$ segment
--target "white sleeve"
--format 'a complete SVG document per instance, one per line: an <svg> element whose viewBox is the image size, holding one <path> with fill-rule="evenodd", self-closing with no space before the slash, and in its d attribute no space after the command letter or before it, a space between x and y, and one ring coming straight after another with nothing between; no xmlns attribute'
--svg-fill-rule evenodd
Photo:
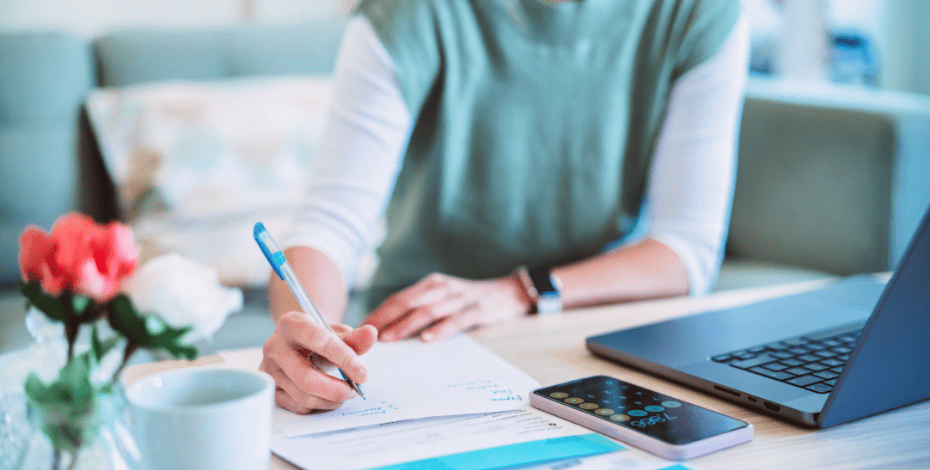
<svg viewBox="0 0 930 470"><path fill-rule="evenodd" d="M733 31L715 55L681 77L672 88L663 129L657 144L646 195L647 237L657 240L672 249L682 261L687 272L691 296L708 292L715 281L722 260L735 180L736 151L748 62L748 24L742 16Z"/></svg>
<svg viewBox="0 0 930 470"><path fill-rule="evenodd" d="M367 20L359 16L349 20L335 65L333 96L320 146L311 168L307 190L289 231L282 238L282 247L305 246L316 248L328 256L339 268L348 287L352 286L361 257L370 250L400 166L412 125L410 114L402 95L392 61Z"/></svg>

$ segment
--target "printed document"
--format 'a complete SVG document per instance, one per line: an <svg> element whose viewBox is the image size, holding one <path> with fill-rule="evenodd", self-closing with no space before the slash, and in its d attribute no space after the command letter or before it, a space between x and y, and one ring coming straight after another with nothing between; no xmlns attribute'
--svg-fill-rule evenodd
<svg viewBox="0 0 930 470"><path fill-rule="evenodd" d="M361 385L366 399L354 398L335 410L301 415L294 414L279 407L275 407L274 426L287 437L315 434L413 419L497 412L517 409L527 405L529 393L539 386L538 382L466 335L459 335L444 341L425 343L417 339L390 343L377 343L370 352L361 357L369 373L368 381ZM256 359L254 350L224 352L223 356L227 363L259 367L260 350Z"/></svg>

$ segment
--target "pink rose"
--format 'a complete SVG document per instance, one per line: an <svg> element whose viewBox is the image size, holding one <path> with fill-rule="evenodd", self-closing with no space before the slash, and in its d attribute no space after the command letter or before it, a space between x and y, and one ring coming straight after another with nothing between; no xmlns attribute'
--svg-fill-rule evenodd
<svg viewBox="0 0 930 470"><path fill-rule="evenodd" d="M57 220L49 234L36 227L26 227L20 239L20 265L23 278L26 282L38 281L47 294L56 296L66 289L90 297L99 302L107 302L119 291L121 282L134 271L138 255L131 230L127 226L114 222L104 226L97 225L89 217L76 213L70 213Z"/></svg>

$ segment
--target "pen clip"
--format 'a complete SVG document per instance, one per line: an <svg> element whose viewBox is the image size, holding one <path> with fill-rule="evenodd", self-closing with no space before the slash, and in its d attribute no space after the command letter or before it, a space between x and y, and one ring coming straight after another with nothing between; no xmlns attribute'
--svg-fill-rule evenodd
<svg viewBox="0 0 930 470"><path fill-rule="evenodd" d="M254 227L253 235L261 250L272 267L279 277L284 281L284 274L281 269L286 260L283 253L271 237L264 226L261 222L257 222Z"/></svg>

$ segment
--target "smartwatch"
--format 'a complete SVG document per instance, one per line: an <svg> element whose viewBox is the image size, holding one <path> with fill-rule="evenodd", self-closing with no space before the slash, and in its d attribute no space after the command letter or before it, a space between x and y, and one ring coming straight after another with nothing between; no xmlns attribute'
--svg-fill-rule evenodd
<svg viewBox="0 0 930 470"><path fill-rule="evenodd" d="M557 279L546 266L535 266L528 268L519 268L520 276L529 297L535 304L535 310L530 312L540 315L547 315L560 313L562 309L562 302L559 283Z"/></svg>

